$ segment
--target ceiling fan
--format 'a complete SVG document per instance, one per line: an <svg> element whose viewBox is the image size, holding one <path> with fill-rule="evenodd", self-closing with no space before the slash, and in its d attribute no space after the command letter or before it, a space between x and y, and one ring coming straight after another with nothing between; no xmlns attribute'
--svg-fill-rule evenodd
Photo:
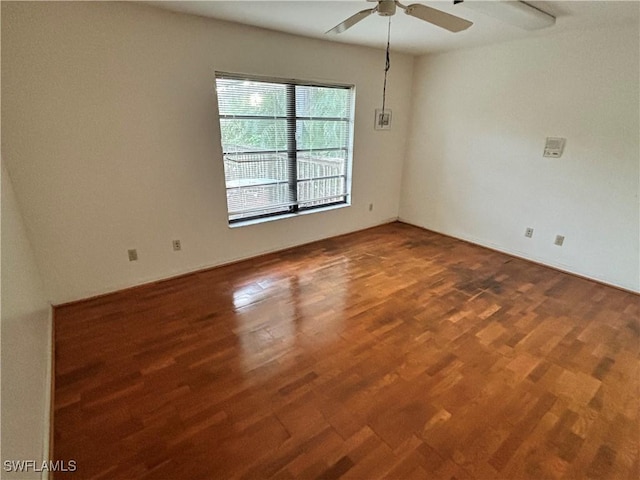
<svg viewBox="0 0 640 480"><path fill-rule="evenodd" d="M458 32L469 28L473 23L467 20L421 4L413 4L406 6L401 3L397 0L366 0L371 2L375 1L378 4L373 8L363 10L353 15L325 33L330 34L337 34L342 33L373 13L377 13L382 16L391 16L395 14L397 7L403 10L406 14L440 27L452 32Z"/></svg>

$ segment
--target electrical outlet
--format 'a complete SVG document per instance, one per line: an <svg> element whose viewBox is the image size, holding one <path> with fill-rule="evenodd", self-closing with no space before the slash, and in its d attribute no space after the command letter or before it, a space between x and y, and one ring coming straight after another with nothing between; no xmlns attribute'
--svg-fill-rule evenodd
<svg viewBox="0 0 640 480"><path fill-rule="evenodd" d="M373 203L370 203L369 206L369 211L372 211L373 209L373 205L374 207Z"/></svg>
<svg viewBox="0 0 640 480"><path fill-rule="evenodd" d="M128 257L129 261L136 261L138 260L138 256L137 251L136 249L129 249L128 252Z"/></svg>
<svg viewBox="0 0 640 480"><path fill-rule="evenodd" d="M173 246L173 250L176 251L180 251L181 249L181 241L179 240L173 240L172 244Z"/></svg>
<svg viewBox="0 0 640 480"><path fill-rule="evenodd" d="M556 235L556 237L554 243L554 244L558 246L562 246L564 241L565 237L561 235Z"/></svg>
<svg viewBox="0 0 640 480"><path fill-rule="evenodd" d="M528 227L530 228L526 228L525 233L525 237L532 238L534 230L535 229Z"/></svg>

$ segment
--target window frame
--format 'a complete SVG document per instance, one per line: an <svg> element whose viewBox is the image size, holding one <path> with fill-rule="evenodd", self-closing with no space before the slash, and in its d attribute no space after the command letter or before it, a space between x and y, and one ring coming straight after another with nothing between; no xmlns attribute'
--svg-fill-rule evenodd
<svg viewBox="0 0 640 480"><path fill-rule="evenodd" d="M225 200L227 207L227 219L229 227L256 223L323 211L351 205L352 170L354 138L356 86L352 84L333 82L324 82L236 73L215 70L215 88L218 122L220 129L220 144L225 174ZM286 210L230 219L233 214L230 210L228 192L230 188L227 184L226 175L225 156L231 152L224 152L224 144L222 136L222 121L228 119L236 119L240 117L244 119L272 118L286 121L287 141L287 172L292 178L287 179L292 202ZM217 83L218 79L243 81L282 85L286 87L286 112L284 117L266 117L246 115L220 114L220 100ZM296 104L296 89L300 86L349 90L348 116L344 117L312 117L298 116ZM347 122L347 135L345 147L330 147L322 149L313 149L297 148L297 122L306 120L321 120ZM299 178L299 153L318 151L345 151L344 168L344 175L309 178ZM331 178L344 178L344 187L343 200L301 207L298 197L298 187L300 183ZM234 152L242 154L271 153L284 153L283 151L258 151ZM311 199L306 202L313 202L322 199Z"/></svg>

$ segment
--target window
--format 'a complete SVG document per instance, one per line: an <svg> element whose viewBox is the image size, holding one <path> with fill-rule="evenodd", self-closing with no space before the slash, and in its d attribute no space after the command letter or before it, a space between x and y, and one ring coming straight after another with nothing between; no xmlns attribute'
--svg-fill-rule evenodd
<svg viewBox="0 0 640 480"><path fill-rule="evenodd" d="M229 224L247 220L282 215L350 202L350 166L352 147L352 110L353 86L315 84L287 80L263 79L216 72L216 82L227 197Z"/></svg>

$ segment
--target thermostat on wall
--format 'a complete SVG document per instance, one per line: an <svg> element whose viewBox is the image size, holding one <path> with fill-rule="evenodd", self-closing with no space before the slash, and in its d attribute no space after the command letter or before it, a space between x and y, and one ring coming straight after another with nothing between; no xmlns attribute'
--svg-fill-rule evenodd
<svg viewBox="0 0 640 480"><path fill-rule="evenodd" d="M558 158L562 156L563 151L566 139L557 137L547 137L543 156L548 157Z"/></svg>

